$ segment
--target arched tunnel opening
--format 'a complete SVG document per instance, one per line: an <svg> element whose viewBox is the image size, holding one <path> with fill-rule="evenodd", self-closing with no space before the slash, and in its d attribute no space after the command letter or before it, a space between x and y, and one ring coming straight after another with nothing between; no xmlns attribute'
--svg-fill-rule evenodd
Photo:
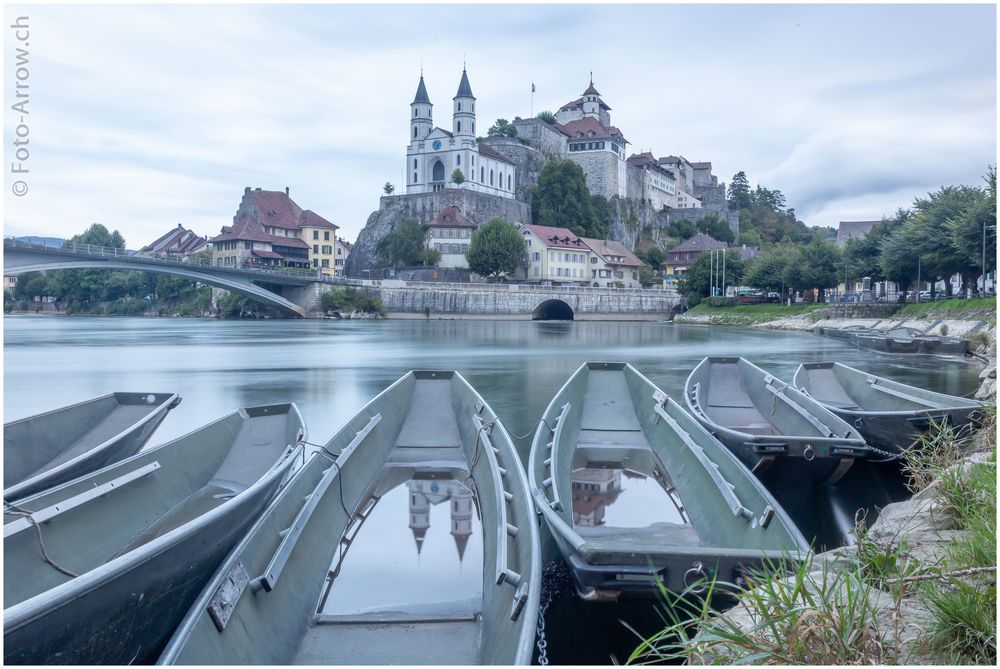
<svg viewBox="0 0 1000 669"><path fill-rule="evenodd" d="M574 313L571 307L564 301L557 299L551 299L543 302L536 306L532 314L532 320L574 320Z"/></svg>

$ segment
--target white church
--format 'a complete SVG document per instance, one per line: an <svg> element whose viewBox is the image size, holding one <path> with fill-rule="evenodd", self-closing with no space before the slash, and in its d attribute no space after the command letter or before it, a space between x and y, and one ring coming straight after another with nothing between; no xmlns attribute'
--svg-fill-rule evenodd
<svg viewBox="0 0 1000 669"><path fill-rule="evenodd" d="M433 108L421 73L415 97L411 104L410 129L410 142L407 148L406 168L407 194L415 194L435 192L448 188L462 188L510 198L514 197L516 182L515 166L511 161L488 147L476 142L476 99L472 92L467 74L464 67L457 93L453 100L453 118L451 131L433 125ZM462 173L456 184L457 171Z"/></svg>

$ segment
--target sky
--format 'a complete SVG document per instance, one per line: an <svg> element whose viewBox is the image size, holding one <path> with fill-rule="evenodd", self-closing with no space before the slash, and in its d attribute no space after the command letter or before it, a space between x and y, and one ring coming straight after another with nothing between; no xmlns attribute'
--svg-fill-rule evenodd
<svg viewBox="0 0 1000 669"><path fill-rule="evenodd" d="M721 182L743 169L752 183L781 190L806 224L835 226L839 220L875 220L946 184L980 185L988 164L996 164L996 8L992 5L319 5L4 6L4 234L70 237L96 221L123 233L129 248L139 248L179 224L210 237L232 221L245 186L289 191L296 202L340 226L339 234L352 242L374 209L386 180L401 188L410 107L422 66L437 125L449 128L451 106L465 61L475 97L481 130L498 118L524 117L533 111L553 110L581 95L591 76L634 153L680 154L692 161L710 161ZM16 149L28 149L27 160L17 161ZM13 144L25 132L29 144Z"/></svg>

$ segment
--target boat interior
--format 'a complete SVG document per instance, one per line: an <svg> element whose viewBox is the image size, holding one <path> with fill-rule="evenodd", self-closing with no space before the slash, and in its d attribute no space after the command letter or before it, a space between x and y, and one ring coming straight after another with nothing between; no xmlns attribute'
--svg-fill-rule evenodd
<svg viewBox="0 0 1000 669"><path fill-rule="evenodd" d="M523 612L534 571L533 558L530 503L511 460L516 457L505 433L483 401L459 375L448 372L411 372L373 400L307 463L209 585L160 660L179 663L372 664L507 664L526 661L526 625L534 626L532 615ZM247 574L223 625L212 613L213 602L236 566Z"/></svg>
<svg viewBox="0 0 1000 669"><path fill-rule="evenodd" d="M32 511L36 521L43 522L46 552L57 562L78 575L137 548L210 511L251 486L273 467L285 452L304 437L303 424L295 406L286 404L242 409L189 434L84 477L18 502L19 508ZM5 608L71 579L44 560L30 520L20 513L5 512L4 538Z"/></svg>
<svg viewBox="0 0 1000 669"><path fill-rule="evenodd" d="M902 384L835 363L804 363L794 379L797 385L804 388L812 397L825 404L849 411L923 411L944 410L960 407L977 407L979 402L950 396Z"/></svg>

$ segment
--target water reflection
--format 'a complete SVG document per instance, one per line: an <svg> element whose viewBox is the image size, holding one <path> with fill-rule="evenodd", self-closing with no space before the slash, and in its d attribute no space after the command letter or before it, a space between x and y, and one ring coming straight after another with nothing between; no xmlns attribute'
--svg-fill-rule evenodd
<svg viewBox="0 0 1000 669"><path fill-rule="evenodd" d="M389 467L385 469L372 487L373 505L359 528L348 533L349 538L334 561L320 610L326 614L347 615L404 609L415 604L434 610L475 608L482 594L483 556L481 519L473 491L450 471L431 469L405 469Z"/></svg>
<svg viewBox="0 0 1000 669"><path fill-rule="evenodd" d="M590 462L585 449L577 449L574 461L586 465L574 467L571 477L573 518L574 526L579 529L604 527L623 528L648 528L660 523L685 524L689 522L680 499L672 483L648 450L628 450L621 460L613 462Z"/></svg>

